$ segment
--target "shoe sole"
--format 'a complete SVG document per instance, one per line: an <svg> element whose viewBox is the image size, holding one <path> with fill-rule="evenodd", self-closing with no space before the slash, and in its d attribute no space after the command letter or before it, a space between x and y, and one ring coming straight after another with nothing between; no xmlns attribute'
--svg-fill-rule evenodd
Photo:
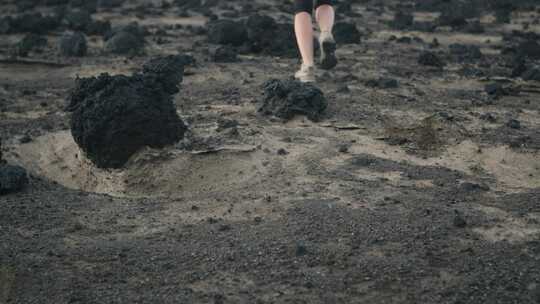
<svg viewBox="0 0 540 304"><path fill-rule="evenodd" d="M335 41L331 41L327 40L328 41L323 41L321 44L321 56L320 65L322 69L328 70L334 68L337 64L337 59L335 55L336 45Z"/></svg>
<svg viewBox="0 0 540 304"><path fill-rule="evenodd" d="M303 83L312 83L316 82L316 79L314 78L305 78L295 77L295 79Z"/></svg>

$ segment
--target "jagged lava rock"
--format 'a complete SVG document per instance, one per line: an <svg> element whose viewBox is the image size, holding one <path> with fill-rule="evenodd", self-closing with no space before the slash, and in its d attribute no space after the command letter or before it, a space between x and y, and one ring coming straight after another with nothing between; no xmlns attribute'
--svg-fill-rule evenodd
<svg viewBox="0 0 540 304"><path fill-rule="evenodd" d="M271 79L263 84L264 96L262 104L258 111L264 115L272 115L287 120L292 118L296 115L306 115L310 120L319 121L327 106L327 102L322 91L312 84L304 83L294 80L285 80Z"/></svg>
<svg viewBox="0 0 540 304"><path fill-rule="evenodd" d="M177 55L157 58L143 65L143 73L137 73L131 76L102 74L98 77L78 79L76 87L69 97L68 110L73 111L71 122L71 132L75 141L95 165L102 168L121 168L135 152L146 146L160 148L175 143L183 138L186 127L177 114L172 98L173 93L178 92L178 83L182 81L184 61L184 57Z"/></svg>

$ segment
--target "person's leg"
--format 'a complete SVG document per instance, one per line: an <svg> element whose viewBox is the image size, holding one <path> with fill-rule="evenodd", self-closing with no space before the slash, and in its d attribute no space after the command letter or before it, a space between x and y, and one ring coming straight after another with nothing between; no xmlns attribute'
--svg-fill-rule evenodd
<svg viewBox="0 0 540 304"><path fill-rule="evenodd" d="M320 28L321 32L332 32L333 24L334 26L335 13L330 1L318 1L317 7L315 12L316 20Z"/></svg>
<svg viewBox="0 0 540 304"><path fill-rule="evenodd" d="M335 55L336 44L332 34L332 29L334 24L335 14L332 4L332 0L318 0L317 3L315 12L316 20L319 26L321 32L319 38L320 47L321 55L320 64L321 68L326 69L331 69L337 65L337 59Z"/></svg>
<svg viewBox="0 0 540 304"><path fill-rule="evenodd" d="M295 77L304 82L310 82L314 81L314 67L313 34L313 27L311 14L313 10L313 0L295 0L296 13L294 19L294 26L297 43L302 59L302 67L295 75Z"/></svg>
<svg viewBox="0 0 540 304"><path fill-rule="evenodd" d="M296 9L296 13L294 19L294 23L295 31L297 42L302 58L303 64L312 66L314 64L313 55L313 30L312 19L311 15L313 8L313 0L295 0Z"/></svg>

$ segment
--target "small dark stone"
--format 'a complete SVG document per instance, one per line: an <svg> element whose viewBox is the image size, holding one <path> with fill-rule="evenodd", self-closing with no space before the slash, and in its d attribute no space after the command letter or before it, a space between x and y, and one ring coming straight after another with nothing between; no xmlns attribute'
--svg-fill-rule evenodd
<svg viewBox="0 0 540 304"><path fill-rule="evenodd" d="M23 144L28 143L32 141L32 138L27 134L26 134L22 136L19 141Z"/></svg>
<svg viewBox="0 0 540 304"><path fill-rule="evenodd" d="M496 97L504 96L509 95L509 92L508 91L502 84L498 83L491 83L486 85L485 86L485 92L489 95Z"/></svg>
<svg viewBox="0 0 540 304"><path fill-rule="evenodd" d="M337 93L343 93L343 94L351 92L350 91L350 90L346 84L341 84L341 86L340 84L336 90Z"/></svg>
<svg viewBox="0 0 540 304"><path fill-rule="evenodd" d="M2 142L2 138L0 136L0 165L2 165L6 163L5 160L3 160Z"/></svg>
<svg viewBox="0 0 540 304"><path fill-rule="evenodd" d="M377 88L386 89L396 88L400 85L399 84L397 80L392 78L380 77L381 78L367 80L365 83L366 86Z"/></svg>
<svg viewBox="0 0 540 304"><path fill-rule="evenodd" d="M227 224L223 224L219 226L218 230L221 231L227 231L231 230L232 226L231 228L231 225Z"/></svg>
<svg viewBox="0 0 540 304"><path fill-rule="evenodd" d="M86 37L80 31L75 33L64 33L60 39L59 46L60 51L63 56L71 57L72 56L81 57L86 55L87 51L87 44Z"/></svg>
<svg viewBox="0 0 540 304"><path fill-rule="evenodd" d="M432 66L441 68L445 66L445 64L442 59L439 58L435 53L427 51L423 51L420 55L418 59L418 63L424 65L428 66Z"/></svg>
<svg viewBox="0 0 540 304"><path fill-rule="evenodd" d="M491 123L495 123L497 120L497 118L491 113L484 113L480 115L480 119L487 121Z"/></svg>
<svg viewBox="0 0 540 304"><path fill-rule="evenodd" d="M338 147L338 151L341 153L348 153L349 149L350 146L347 144L340 144Z"/></svg>
<svg viewBox="0 0 540 304"><path fill-rule="evenodd" d="M457 210L455 210L453 222L454 226L459 228L463 228L467 226L467 222L466 221L462 216Z"/></svg>
<svg viewBox="0 0 540 304"><path fill-rule="evenodd" d="M279 155L283 155L281 156L289 154L289 152L283 148L279 148L281 149L278 149L277 154Z"/></svg>
<svg viewBox="0 0 540 304"><path fill-rule="evenodd" d="M308 252L306 245L303 242L299 241L298 243L297 241L295 248L295 252L296 256L303 256L307 254Z"/></svg>
<svg viewBox="0 0 540 304"><path fill-rule="evenodd" d="M506 125L510 128L515 129L519 129L521 128L521 124L520 121L519 121L515 119L510 119L507 123Z"/></svg>
<svg viewBox="0 0 540 304"><path fill-rule="evenodd" d="M224 46L211 47L210 50L210 54L212 61L225 63L238 61L237 53L235 49L231 46L227 45L222 45Z"/></svg>
<svg viewBox="0 0 540 304"><path fill-rule="evenodd" d="M490 187L484 184L480 184L468 182L465 182L460 185L460 190L464 192L468 192L485 191L489 191Z"/></svg>
<svg viewBox="0 0 540 304"><path fill-rule="evenodd" d="M402 43L409 44L412 42L412 38L407 36L403 36L396 39L397 44L398 43Z"/></svg>
<svg viewBox="0 0 540 304"><path fill-rule="evenodd" d="M467 45L455 43L456 44L453 44L449 45L450 53L455 56L461 61L466 60L477 60L482 58L483 56L478 46L472 45Z"/></svg>
<svg viewBox="0 0 540 304"><path fill-rule="evenodd" d="M0 163L0 195L3 195L20 191L28 184L28 178L26 170L22 167L5 164Z"/></svg>

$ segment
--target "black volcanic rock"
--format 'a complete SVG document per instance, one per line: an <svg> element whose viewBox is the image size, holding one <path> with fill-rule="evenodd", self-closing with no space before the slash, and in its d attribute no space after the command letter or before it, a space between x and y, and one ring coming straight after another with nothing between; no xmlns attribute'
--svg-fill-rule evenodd
<svg viewBox="0 0 540 304"><path fill-rule="evenodd" d="M186 127L178 115L171 96L178 91L178 84L182 81L184 60L183 56L169 56L158 58L148 62L143 67L143 73L138 73L131 76L102 74L98 77L78 79L76 86L69 99L68 110L73 111L71 122L71 132L76 142L89 159L97 166L103 168L121 168L135 152L146 146L160 148L174 143L183 138Z"/></svg>
<svg viewBox="0 0 540 304"><path fill-rule="evenodd" d="M327 102L322 91L312 84L304 83L294 80L283 80L271 79L263 84L264 94L262 105L258 110L264 115L272 115L287 120L292 118L296 115L306 115L310 120L317 121L320 119L327 106Z"/></svg>
<svg viewBox="0 0 540 304"><path fill-rule="evenodd" d="M0 195L3 195L20 191L28 184L28 180L27 173L25 169L19 166L16 166L0 163Z"/></svg>

